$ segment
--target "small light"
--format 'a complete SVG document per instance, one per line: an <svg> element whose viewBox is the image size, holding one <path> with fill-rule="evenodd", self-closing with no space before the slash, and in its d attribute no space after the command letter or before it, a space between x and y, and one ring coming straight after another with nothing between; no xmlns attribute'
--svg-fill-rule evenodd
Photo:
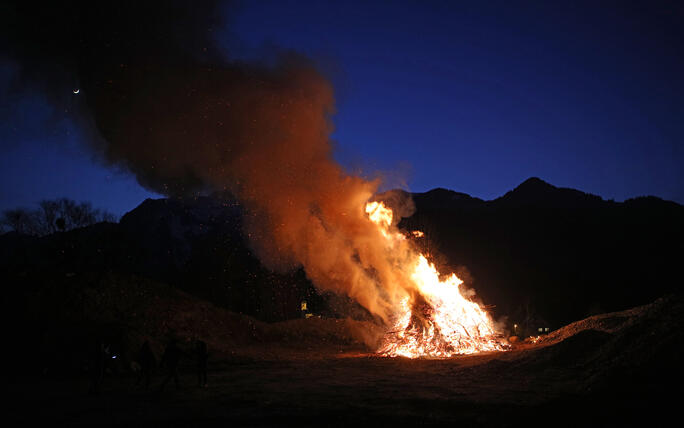
<svg viewBox="0 0 684 428"><path fill-rule="evenodd" d="M79 88L75 88L74 90L73 88L73 92L74 94L78 94L80 93L80 89Z"/></svg>

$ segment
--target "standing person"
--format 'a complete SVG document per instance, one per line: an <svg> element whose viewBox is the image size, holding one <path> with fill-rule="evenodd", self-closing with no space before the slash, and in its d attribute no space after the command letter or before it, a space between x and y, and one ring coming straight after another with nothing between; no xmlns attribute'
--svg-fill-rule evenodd
<svg viewBox="0 0 684 428"><path fill-rule="evenodd" d="M206 343L204 341L197 339L195 349L197 367L198 379L198 386L203 387L207 387L207 370L208 352Z"/></svg>
<svg viewBox="0 0 684 428"><path fill-rule="evenodd" d="M97 395L99 394L109 356L109 348L101 338L97 338L94 343L94 347L91 351L90 363L91 375L91 381L89 393L93 395Z"/></svg>
<svg viewBox="0 0 684 428"><path fill-rule="evenodd" d="M144 378L145 384L145 389L148 389L150 384L152 372L156 366L157 362L154 353L152 352L148 339L143 344L139 352L138 358L138 362L140 365L140 370L136 384L138 386Z"/></svg>
<svg viewBox="0 0 684 428"><path fill-rule="evenodd" d="M180 389L178 373L178 368L182 357L184 353L178 346L176 338L172 338L166 348L161 360L161 367L167 370L167 375L161 384L159 390L162 391L167 383L173 378L177 389Z"/></svg>

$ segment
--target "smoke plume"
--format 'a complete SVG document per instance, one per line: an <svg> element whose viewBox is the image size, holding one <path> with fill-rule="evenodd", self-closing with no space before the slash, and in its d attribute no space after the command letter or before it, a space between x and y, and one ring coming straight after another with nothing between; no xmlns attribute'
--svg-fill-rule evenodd
<svg viewBox="0 0 684 428"><path fill-rule="evenodd" d="M126 2L71 2L37 6L27 2L5 6L0 55L21 65L22 72L16 84L38 86L56 106L73 96L72 88L80 89L77 115L85 126L97 131L90 137L94 150L109 165L126 167L144 187L169 196L180 196L203 190L226 190L238 198L246 208L246 233L264 264L273 268L303 266L309 278L321 289L349 295L373 313L387 320L405 277L394 273L394 260L403 254L388 254L377 228L369 222L364 211L365 202L374 195L380 182L349 175L333 159L330 138L334 108L333 87L304 56L285 52L273 65L249 64L228 60L217 48L213 33L224 24L219 18L226 15L215 3L171 1L157 3Z"/></svg>

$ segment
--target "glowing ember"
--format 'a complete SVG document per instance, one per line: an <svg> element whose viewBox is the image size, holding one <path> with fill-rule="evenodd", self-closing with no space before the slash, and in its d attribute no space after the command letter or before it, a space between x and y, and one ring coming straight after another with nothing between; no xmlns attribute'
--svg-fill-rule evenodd
<svg viewBox="0 0 684 428"><path fill-rule="evenodd" d="M397 303L393 326L385 337L384 342L378 352L386 356L424 357L447 357L460 354L471 354L476 352L505 350L508 346L504 339L496 331L492 320L488 313L476 303L465 298L461 293L460 287L462 282L454 273L443 280L439 280L439 274L433 265L426 258L411 246L408 257L410 266L397 269L407 272L406 295ZM366 205L366 211L371 221L377 225L387 241L387 246L391 248L406 244L404 236L392 228L393 211L380 202L371 202ZM413 232L413 237L419 237L423 234Z"/></svg>

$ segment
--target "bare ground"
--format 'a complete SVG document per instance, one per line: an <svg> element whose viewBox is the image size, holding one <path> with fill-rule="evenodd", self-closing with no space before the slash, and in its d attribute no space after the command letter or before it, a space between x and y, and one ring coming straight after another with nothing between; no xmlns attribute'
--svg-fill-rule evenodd
<svg viewBox="0 0 684 428"><path fill-rule="evenodd" d="M672 296L633 310L593 317L572 324L541 338L537 343L519 343L511 351L443 359L379 358L357 342L314 339L287 340L248 344L212 358L207 388L198 388L191 363L182 369L180 390L171 383L161 392L156 389L162 376L158 373L149 392L134 385L135 379L129 375L106 377L100 395L88 395L88 378L28 378L10 386L17 404L10 406L9 417L23 424L38 422L61 426L286 426L387 426L391 425L532 426L660 426L678 411L683 306L681 297ZM304 320L275 328L299 332L326 328L324 320Z"/></svg>

